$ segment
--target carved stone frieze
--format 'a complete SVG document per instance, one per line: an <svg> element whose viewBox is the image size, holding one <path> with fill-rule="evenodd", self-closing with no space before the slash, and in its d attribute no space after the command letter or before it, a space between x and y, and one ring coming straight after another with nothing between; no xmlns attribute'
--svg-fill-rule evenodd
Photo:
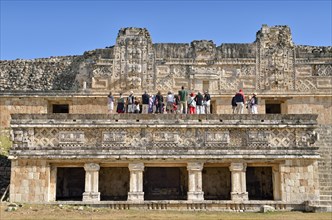
<svg viewBox="0 0 332 220"><path fill-rule="evenodd" d="M269 130L250 130L246 133L248 134L247 145L250 147L258 148L263 147L267 147L269 146L269 142L271 139L271 131Z"/></svg>
<svg viewBox="0 0 332 220"><path fill-rule="evenodd" d="M125 143L126 139L126 131L112 131L114 132L108 131L106 131L102 133L102 142L105 143L111 143L109 142L118 143Z"/></svg>
<svg viewBox="0 0 332 220"><path fill-rule="evenodd" d="M273 129L271 133L270 144L272 148L279 147L294 147L295 145L295 130L293 129L283 128L285 129Z"/></svg>
<svg viewBox="0 0 332 220"><path fill-rule="evenodd" d="M201 40L199 41L194 41L191 43L192 49L193 47L194 56L196 60L214 60L216 56L216 45L212 42L214 41Z"/></svg>
<svg viewBox="0 0 332 220"><path fill-rule="evenodd" d="M277 90L294 90L295 86L294 59L294 47L289 27L285 26L276 26L272 28L265 26L263 26L261 30L257 34L257 43L259 55L259 74L257 75L258 89Z"/></svg>
<svg viewBox="0 0 332 220"><path fill-rule="evenodd" d="M71 144L69 143L83 144L85 142L84 133L83 131L63 131L59 132L59 143L62 144Z"/></svg>
<svg viewBox="0 0 332 220"><path fill-rule="evenodd" d="M332 76L332 65L330 64L327 64L323 65L318 65L314 66L316 67L316 70L314 74L316 76Z"/></svg>

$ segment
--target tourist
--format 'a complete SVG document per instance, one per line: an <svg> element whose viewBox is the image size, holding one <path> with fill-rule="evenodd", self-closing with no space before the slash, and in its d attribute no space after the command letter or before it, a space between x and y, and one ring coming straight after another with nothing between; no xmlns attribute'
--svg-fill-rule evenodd
<svg viewBox="0 0 332 220"><path fill-rule="evenodd" d="M235 114L236 113L236 109L237 105L235 100L235 96L233 96L232 99L231 103L232 107L232 113Z"/></svg>
<svg viewBox="0 0 332 220"><path fill-rule="evenodd" d="M205 112L203 113L208 114L212 113L210 111L211 98L210 95L206 89L204 96L204 100L203 103L205 108L204 110Z"/></svg>
<svg viewBox="0 0 332 220"><path fill-rule="evenodd" d="M114 96L113 98L112 93L111 91L107 97L108 99L108 113L112 113L111 114L113 113L114 105Z"/></svg>
<svg viewBox="0 0 332 220"><path fill-rule="evenodd" d="M154 108L155 98L153 95L150 95L149 100L149 106L148 113L153 113L154 112Z"/></svg>
<svg viewBox="0 0 332 220"><path fill-rule="evenodd" d="M196 106L196 114L204 114L204 112L203 99L204 99L201 93L199 91L195 98Z"/></svg>
<svg viewBox="0 0 332 220"><path fill-rule="evenodd" d="M163 96L162 96L160 91L159 90L155 98L155 100L156 109L155 113L163 113Z"/></svg>
<svg viewBox="0 0 332 220"><path fill-rule="evenodd" d="M188 93L185 89L184 91L184 86L182 86L180 91L178 93L180 101L180 113L183 114L187 114L187 101Z"/></svg>
<svg viewBox="0 0 332 220"><path fill-rule="evenodd" d="M180 102L179 97L178 95L174 95L174 97L173 110L176 114L179 113L180 106Z"/></svg>
<svg viewBox="0 0 332 220"><path fill-rule="evenodd" d="M251 100L251 96L248 96L248 99L246 101L246 105L247 113L249 114L253 113L252 112L251 108L252 110Z"/></svg>
<svg viewBox="0 0 332 220"><path fill-rule="evenodd" d="M195 114L196 107L195 94L192 92L189 97L188 100L189 110L189 114Z"/></svg>
<svg viewBox="0 0 332 220"><path fill-rule="evenodd" d="M117 102L117 113L125 113L125 101L122 95L122 93L120 93L120 96Z"/></svg>
<svg viewBox="0 0 332 220"><path fill-rule="evenodd" d="M167 104L166 105L166 112L169 113L173 113L173 106L174 100L174 96L171 91L169 91L166 99Z"/></svg>
<svg viewBox="0 0 332 220"><path fill-rule="evenodd" d="M243 114L244 105L245 97L243 92L241 88L239 91L239 92L236 93L235 97L235 101L237 105L236 109L236 113L239 114Z"/></svg>
<svg viewBox="0 0 332 220"><path fill-rule="evenodd" d="M146 90L142 96L142 114L148 114L149 110L149 98L150 98L148 94L147 95L147 91Z"/></svg>
<svg viewBox="0 0 332 220"><path fill-rule="evenodd" d="M129 113L133 113L134 111L134 100L133 91L131 91L129 96L127 98L127 112Z"/></svg>
<svg viewBox="0 0 332 220"><path fill-rule="evenodd" d="M139 98L138 100L136 96L134 99L134 106L133 104L134 113L140 113L140 107L139 102L140 104Z"/></svg>
<svg viewBox="0 0 332 220"><path fill-rule="evenodd" d="M258 114L258 110L257 108L258 102L257 93L253 93L253 95L251 99L251 108L252 114Z"/></svg>

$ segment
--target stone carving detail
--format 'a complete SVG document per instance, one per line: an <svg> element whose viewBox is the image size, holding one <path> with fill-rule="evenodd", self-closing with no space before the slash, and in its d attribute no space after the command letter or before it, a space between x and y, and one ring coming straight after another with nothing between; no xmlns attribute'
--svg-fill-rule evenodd
<svg viewBox="0 0 332 220"><path fill-rule="evenodd" d="M229 131L207 131L206 134L206 143L219 143L228 144L230 142L230 138Z"/></svg>
<svg viewBox="0 0 332 220"><path fill-rule="evenodd" d="M310 147L314 146L314 145L319 139L319 134L312 130L299 130L301 131L297 131L297 141L296 139L297 146L302 147Z"/></svg>
<svg viewBox="0 0 332 220"><path fill-rule="evenodd" d="M243 76L252 76L256 75L256 67L253 65L242 65L240 71L240 75Z"/></svg>
<svg viewBox="0 0 332 220"><path fill-rule="evenodd" d="M237 78L221 78L220 81L220 90L227 90L236 91L240 84L240 80Z"/></svg>
<svg viewBox="0 0 332 220"><path fill-rule="evenodd" d="M289 129L285 128L287 129L276 129L272 130L271 134L270 143L272 148L277 147L294 147L295 143L295 130L293 129Z"/></svg>
<svg viewBox="0 0 332 220"><path fill-rule="evenodd" d="M294 90L295 75L293 65L294 67L294 48L289 27L285 26L279 26L271 27L263 26L261 30L257 33L257 37L259 50L259 73L261 74L257 75L258 89L281 90Z"/></svg>
<svg viewBox="0 0 332 220"><path fill-rule="evenodd" d="M85 140L84 136L84 132L82 131L60 131L59 134L59 143L62 144L70 144L74 143L75 144L83 144Z"/></svg>
<svg viewBox="0 0 332 220"><path fill-rule="evenodd" d="M192 49L193 47L194 56L196 60L214 60L216 55L216 45L212 42L214 41L201 40L199 41L193 41L191 44Z"/></svg>
<svg viewBox="0 0 332 220"><path fill-rule="evenodd" d="M12 131L13 148L15 149L20 147L24 149L27 149L33 147L34 139L34 129L32 128L26 128L28 129L23 129L15 130L13 133Z"/></svg>
<svg viewBox="0 0 332 220"><path fill-rule="evenodd" d="M317 76L332 76L332 65L316 65L316 70L314 75Z"/></svg>
<svg viewBox="0 0 332 220"><path fill-rule="evenodd" d="M102 136L103 140L102 138L103 143L107 143L111 142L118 143L125 143L126 139L126 132L124 131L115 131L111 132L107 131L102 133Z"/></svg>
<svg viewBox="0 0 332 220"><path fill-rule="evenodd" d="M248 134L247 145L250 147L256 147L254 148L261 147L267 147L269 146L269 142L271 135L271 131L267 130L250 130L246 133Z"/></svg>
<svg viewBox="0 0 332 220"><path fill-rule="evenodd" d="M37 128L35 129L34 140L34 145L39 148L51 148L55 147L58 143L58 134L59 130L56 128Z"/></svg>
<svg viewBox="0 0 332 220"><path fill-rule="evenodd" d="M142 82L144 82L144 89L150 90L154 88L155 79L154 64L155 66L154 57L154 53L150 36L147 30L142 28L122 28L119 32L116 45L114 49L115 54L114 65L114 75L111 84L115 86L115 89L125 90L142 90Z"/></svg>
<svg viewBox="0 0 332 220"><path fill-rule="evenodd" d="M111 76L112 74L112 66L109 65L105 66L97 65L96 67L95 65L93 72L92 70L92 74L94 77L99 76L99 77L102 76Z"/></svg>
<svg viewBox="0 0 332 220"><path fill-rule="evenodd" d="M153 141L159 143L168 142L172 142L177 143L179 139L178 133L176 132L168 132L158 131L153 133Z"/></svg>
<svg viewBox="0 0 332 220"><path fill-rule="evenodd" d="M307 78L303 79L298 79L296 82L296 87L298 91L303 91L307 92L317 90L317 87L315 83L314 84L315 80L316 79L311 78Z"/></svg>

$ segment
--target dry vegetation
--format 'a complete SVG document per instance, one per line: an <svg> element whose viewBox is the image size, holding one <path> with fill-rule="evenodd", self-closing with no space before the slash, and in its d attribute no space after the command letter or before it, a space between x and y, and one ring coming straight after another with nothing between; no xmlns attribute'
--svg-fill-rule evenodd
<svg viewBox="0 0 332 220"><path fill-rule="evenodd" d="M31 205L25 204L21 207L18 207L17 211L6 212L7 204L1 204L0 218L1 220L30 219L36 220L43 219L57 219L55 220L64 219L76 220L85 219L160 219L170 220L177 219L183 220L186 219L215 219L224 220L245 219L243 220L252 219L262 219L285 220L303 220L307 219L314 220L332 220L332 213L313 213L291 212L281 212L259 213L233 213L209 211L171 211L165 210L161 211L151 210L113 210L106 208L78 207L80 206L64 206L60 207L55 205L54 206L46 205Z"/></svg>

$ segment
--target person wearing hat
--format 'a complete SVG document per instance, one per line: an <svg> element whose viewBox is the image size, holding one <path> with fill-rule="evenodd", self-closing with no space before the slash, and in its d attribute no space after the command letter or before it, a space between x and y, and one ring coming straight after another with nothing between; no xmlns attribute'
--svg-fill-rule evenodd
<svg viewBox="0 0 332 220"><path fill-rule="evenodd" d="M258 102L257 94L258 93L254 92L252 97L251 98L250 103L251 101L251 110L252 114L258 114L258 112L257 108Z"/></svg>

